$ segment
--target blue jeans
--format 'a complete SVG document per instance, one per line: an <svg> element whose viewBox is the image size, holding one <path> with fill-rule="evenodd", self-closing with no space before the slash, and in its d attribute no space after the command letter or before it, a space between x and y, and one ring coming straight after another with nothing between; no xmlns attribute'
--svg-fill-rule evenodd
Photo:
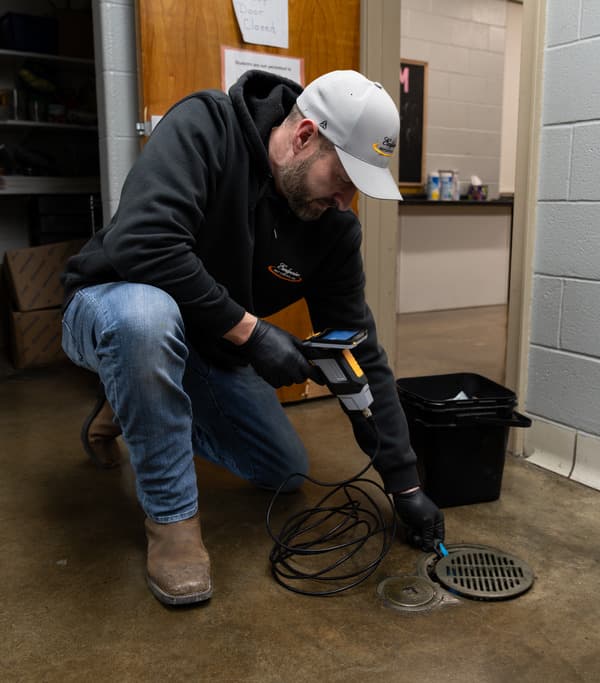
<svg viewBox="0 0 600 683"><path fill-rule="evenodd" d="M224 370L208 363L186 343L184 325L177 303L164 291L149 285L120 282L87 287L77 292L65 311L63 319L63 349L73 362L98 374L121 429L135 475L138 499L145 513L156 522L174 522L194 516L198 508L198 494L193 454L200 455L260 487L275 489L292 473L307 473L308 463L305 449L279 402L275 391L248 366ZM301 484L300 478L292 478L286 488L292 490Z"/></svg>

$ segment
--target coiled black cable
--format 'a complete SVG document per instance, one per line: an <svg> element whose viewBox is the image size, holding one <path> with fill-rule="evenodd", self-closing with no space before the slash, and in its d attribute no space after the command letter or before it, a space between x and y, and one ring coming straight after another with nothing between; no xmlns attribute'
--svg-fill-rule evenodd
<svg viewBox="0 0 600 683"><path fill-rule="evenodd" d="M267 530L274 542L269 558L273 576L279 584L291 591L309 596L331 596L359 585L374 572L389 550L396 533L396 515L393 502L378 483L363 476L371 468L380 450L380 436L374 419L368 409L364 416L374 431L376 446L374 453L365 467L351 478L336 482L324 482L300 473L290 475L274 493L266 514ZM295 477L300 477L318 486L330 489L314 507L303 510L289 517L278 534L273 531L271 521L274 505L288 482ZM377 491L381 492L390 507L391 521L387 522L384 513L372 495ZM342 501L336 504L333 499L340 496ZM361 557L368 552L367 561ZM366 493L368 488L374 489L371 493ZM345 568L349 562L353 566Z"/></svg>

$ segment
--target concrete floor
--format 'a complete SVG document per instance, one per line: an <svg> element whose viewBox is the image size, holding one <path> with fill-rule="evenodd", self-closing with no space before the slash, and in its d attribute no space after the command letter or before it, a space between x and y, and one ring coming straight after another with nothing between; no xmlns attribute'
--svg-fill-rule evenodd
<svg viewBox="0 0 600 683"><path fill-rule="evenodd" d="M336 597L316 598L296 595L278 586L270 575L268 558L272 543L265 529L265 512L271 496L214 467L198 462L204 537L213 561L214 597L204 606L180 609L163 607L149 592L144 580L145 544L142 513L135 500L129 463L114 471L97 471L86 459L79 442L79 426L93 402L95 377L71 366L17 372L0 382L0 531L2 606L0 613L0 681L201 681L275 683L285 682L392 681L483 683L600 681L600 548L600 493L508 456L501 497L496 502L446 509L448 544L470 543L491 545L524 559L535 571L534 588L517 599L496 603L464 600L458 605L420 614L403 614L381 604L376 587L385 577L414 574L422 554L397 540L377 571L357 588ZM312 456L312 475L329 481L354 474L365 462L352 437L348 422L332 398L287 407ZM310 486L289 497L289 507L276 517L281 522L292 510L312 504L320 493Z"/></svg>

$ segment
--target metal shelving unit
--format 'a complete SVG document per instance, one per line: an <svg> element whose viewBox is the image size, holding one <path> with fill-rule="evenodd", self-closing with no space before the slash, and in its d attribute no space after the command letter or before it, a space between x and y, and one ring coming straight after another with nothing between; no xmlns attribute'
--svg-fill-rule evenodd
<svg viewBox="0 0 600 683"><path fill-rule="evenodd" d="M0 49L0 59L5 60L13 59L16 61L21 61L24 59L33 59L70 65L78 65L86 67L93 67L94 60L85 58L61 56L35 52L21 51L16 50Z"/></svg>
<svg viewBox="0 0 600 683"><path fill-rule="evenodd" d="M9 176L0 176L0 195L10 196L23 195L54 194L93 194L100 192L100 182L98 177L67 177L45 176L23 176L11 175Z"/></svg>
<svg viewBox="0 0 600 683"><path fill-rule="evenodd" d="M33 121L24 119L20 120L9 119L7 120L0 120L0 128L21 128L44 129L50 131L54 130L59 131L66 131L97 132L97 126L92 126L80 124L63 123L39 121Z"/></svg>
<svg viewBox="0 0 600 683"><path fill-rule="evenodd" d="M99 192L100 186L99 177L87 177L69 176L65 177L43 176L0 175L0 196L48 194L61 194L94 193ZM0 49L0 68L10 73L9 79L16 84L18 65L30 60L62 67L69 71L93 71L94 59L71 57L34 52ZM11 119L0 120L0 133L13 134L41 134L58 135L66 133L98 135L98 125L87 125L80 123L39 121L23 118Z"/></svg>

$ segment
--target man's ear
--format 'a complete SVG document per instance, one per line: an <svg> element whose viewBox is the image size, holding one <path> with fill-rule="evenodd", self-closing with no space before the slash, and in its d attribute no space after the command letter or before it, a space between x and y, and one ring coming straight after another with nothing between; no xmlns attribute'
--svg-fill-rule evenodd
<svg viewBox="0 0 600 683"><path fill-rule="evenodd" d="M292 142L294 154L300 153L307 148L311 147L317 142L318 136L318 131L316 123L309 119L302 119L297 125Z"/></svg>

